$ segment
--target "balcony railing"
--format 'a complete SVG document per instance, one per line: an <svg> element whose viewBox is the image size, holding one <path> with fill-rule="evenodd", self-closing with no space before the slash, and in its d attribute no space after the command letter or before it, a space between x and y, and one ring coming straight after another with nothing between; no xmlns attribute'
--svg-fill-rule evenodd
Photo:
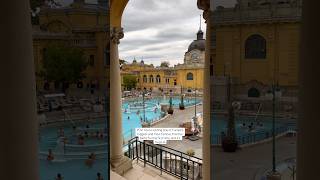
<svg viewBox="0 0 320 180"><path fill-rule="evenodd" d="M202 159L192 156L187 154L164 146L158 145L154 145L153 143L146 141L139 141L137 137L136 137L128 141L128 150L126 154L130 159L144 162L144 167L147 164L152 166L158 169L163 172L170 174L182 180L198 180L202 179Z"/></svg>
<svg viewBox="0 0 320 180"><path fill-rule="evenodd" d="M252 144L264 141L265 140L269 140L267 139L272 138L272 130L267 130L269 131L264 131L256 132L245 134L246 135L237 136L237 141L239 145ZM293 125L290 126L289 123L287 126L283 126L275 128L275 134L276 136L281 134L288 133L292 132L297 131L296 127ZM213 135L211 140L211 144L214 145L221 145L222 141L222 135Z"/></svg>

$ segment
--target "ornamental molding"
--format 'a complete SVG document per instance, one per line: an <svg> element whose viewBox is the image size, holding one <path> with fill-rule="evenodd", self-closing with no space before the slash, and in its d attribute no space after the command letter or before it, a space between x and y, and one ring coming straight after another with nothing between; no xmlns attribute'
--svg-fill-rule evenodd
<svg viewBox="0 0 320 180"><path fill-rule="evenodd" d="M119 27L112 27L110 32L111 34L111 40L113 43L120 44L120 38L121 40L124 36L123 28Z"/></svg>

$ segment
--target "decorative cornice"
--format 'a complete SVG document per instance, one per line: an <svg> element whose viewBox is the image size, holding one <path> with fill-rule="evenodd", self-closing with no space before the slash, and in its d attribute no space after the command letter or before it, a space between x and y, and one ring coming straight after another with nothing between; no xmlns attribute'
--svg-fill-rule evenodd
<svg viewBox="0 0 320 180"><path fill-rule="evenodd" d="M112 27L110 33L111 31L111 39L113 43L120 44L120 39L122 39L124 37L123 28L119 27Z"/></svg>
<svg viewBox="0 0 320 180"><path fill-rule="evenodd" d="M198 8L204 11L203 14L203 18L207 21L209 18L210 4L210 0L198 0L197 3Z"/></svg>

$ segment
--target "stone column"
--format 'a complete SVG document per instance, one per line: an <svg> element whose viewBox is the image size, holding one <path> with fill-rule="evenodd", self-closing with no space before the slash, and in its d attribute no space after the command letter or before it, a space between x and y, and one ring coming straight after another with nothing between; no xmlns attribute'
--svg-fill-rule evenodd
<svg viewBox="0 0 320 180"><path fill-rule="evenodd" d="M211 139L210 135L211 125L211 117L210 113L211 105L210 100L211 96L210 91L210 61L211 35L211 31L210 12L211 11L207 10L204 13L204 17L206 20L207 25L206 32L206 49L204 72L204 83L203 110L204 114L203 131L203 143L202 147L203 151L203 179L206 179L211 180L211 164L213 164L211 161L211 153L210 149L211 145L210 139Z"/></svg>
<svg viewBox="0 0 320 180"><path fill-rule="evenodd" d="M319 179L319 166L318 164L320 160L319 129L320 125L319 116L320 90L319 79L318 81L320 64L319 58L320 44L318 40L319 38L320 27L315 22L319 22L319 13L320 1L303 0L301 28L301 44L300 42L301 55L299 59L299 102L298 137L297 160L297 180Z"/></svg>
<svg viewBox="0 0 320 180"><path fill-rule="evenodd" d="M0 122L1 126L0 131L0 179L8 179L15 180L26 179L39 180L38 162L37 133L38 122L36 116L36 91L34 65L32 46L32 31L30 15L29 0L11 0L1 2L0 11L0 19L1 23L0 34L0 49L1 53L0 62Z"/></svg>
<svg viewBox="0 0 320 180"><path fill-rule="evenodd" d="M124 37L122 28L117 27L113 27L111 30L110 53L110 159L111 169L121 175L131 168L132 168L132 164L130 159L124 156L122 149L123 145L122 124L122 113L121 90L121 82L120 69L118 49L118 44L120 43L120 39Z"/></svg>

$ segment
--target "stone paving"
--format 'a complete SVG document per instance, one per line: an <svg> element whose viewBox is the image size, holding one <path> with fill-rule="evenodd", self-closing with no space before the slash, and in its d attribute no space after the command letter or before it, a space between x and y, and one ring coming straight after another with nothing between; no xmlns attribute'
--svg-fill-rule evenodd
<svg viewBox="0 0 320 180"><path fill-rule="evenodd" d="M221 148L217 147L212 147L211 151L213 155L212 158L213 165L212 172L214 172L213 176L213 180L235 180L235 176L237 180L254 180L256 175L257 177L267 170L271 169L272 161L272 146L271 142L244 148L239 150L235 153L227 153L223 152ZM276 152L277 162L280 162L290 158L296 157L296 137L283 137L276 140ZM194 108L192 107L182 111L175 109L174 114L165 120L152 127L179 127L179 124L190 120L194 115ZM202 158L202 139L195 141L191 141L187 139L183 139L183 141L169 141L166 146L184 152L191 148L195 150L195 156L201 158ZM287 172L283 177L283 180L289 180L290 177ZM201 105L197 107L197 112L202 112L202 107Z"/></svg>
<svg viewBox="0 0 320 180"><path fill-rule="evenodd" d="M139 161L137 164L137 161L133 161L133 168L126 173L125 174L123 177L128 180L176 180L178 179L173 176L165 173L164 172L161 174L160 170L148 165L147 164L145 168L143 165L143 162Z"/></svg>
<svg viewBox="0 0 320 180"><path fill-rule="evenodd" d="M174 114L170 116L166 119L159 123L153 126L153 127L158 128L163 128L167 127L178 128L180 123L186 122L191 120L191 119L194 115L194 105L193 107L189 107L184 110L174 109ZM188 139L184 139L181 141L168 141L168 144L164 146L166 146L182 152L186 152L189 149L193 149L195 152L195 156L201 158L202 158L202 139L196 140L197 141L192 141ZM203 112L202 109L203 111L202 105L198 105L197 108L197 113L202 112Z"/></svg>
<svg viewBox="0 0 320 180"><path fill-rule="evenodd" d="M213 180L221 180L219 179L228 180L234 180L236 176L238 180L254 180L255 176L259 176L259 174L271 169L272 165L272 141L264 144L259 145L245 148L234 153L224 153L221 148L215 147L211 148L212 160L213 164L212 168L213 176ZM276 154L277 162L281 162L287 159L291 158L296 157L296 137L283 137L276 140Z"/></svg>

